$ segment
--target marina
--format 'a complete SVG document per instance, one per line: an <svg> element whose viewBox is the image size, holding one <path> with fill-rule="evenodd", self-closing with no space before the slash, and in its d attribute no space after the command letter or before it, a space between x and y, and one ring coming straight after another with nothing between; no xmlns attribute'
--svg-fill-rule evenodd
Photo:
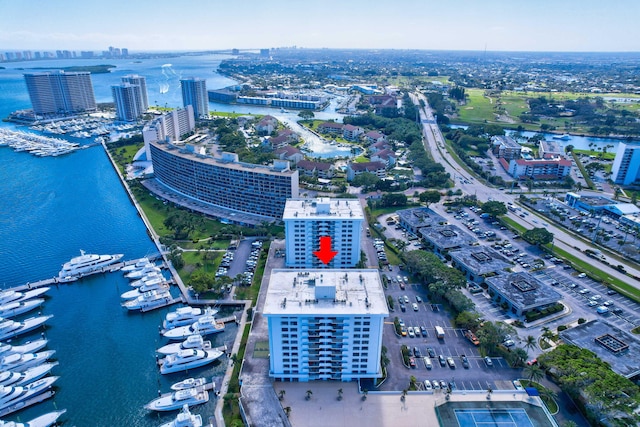
<svg viewBox="0 0 640 427"><path fill-rule="evenodd" d="M78 143L71 142L61 139L48 137L36 134L19 131L11 131L0 127L0 146L8 146L19 152L25 151L36 156L42 157L49 156L58 156L70 153L81 148Z"/></svg>

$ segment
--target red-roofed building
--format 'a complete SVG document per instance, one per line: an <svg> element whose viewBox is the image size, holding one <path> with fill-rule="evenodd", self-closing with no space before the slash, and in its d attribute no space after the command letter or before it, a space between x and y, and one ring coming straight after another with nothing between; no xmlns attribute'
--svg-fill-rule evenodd
<svg viewBox="0 0 640 427"><path fill-rule="evenodd" d="M368 147L370 153L374 154L379 151L388 150L392 148L391 144L385 140L382 140Z"/></svg>
<svg viewBox="0 0 640 427"><path fill-rule="evenodd" d="M513 159L509 161L507 172L513 177L517 179L528 178L540 180L546 180L561 179L569 175L571 168L571 162L568 160L549 160L539 159L533 160L517 159ZM506 162L503 158L500 163L504 165L502 162Z"/></svg>
<svg viewBox="0 0 640 427"><path fill-rule="evenodd" d="M376 144L382 142L386 142L386 138L384 134L375 131L372 131L365 133L364 137L365 141L366 142L370 144Z"/></svg>
<svg viewBox="0 0 640 427"><path fill-rule="evenodd" d="M304 154L298 149L291 146L287 145L277 149L274 153L279 159L284 160L288 160L294 164L296 164L304 159Z"/></svg>
<svg viewBox="0 0 640 427"><path fill-rule="evenodd" d="M294 132L288 129L286 129L279 132L277 136L268 138L265 138L264 143L271 146L274 150L296 142L299 140L299 136Z"/></svg>
<svg viewBox="0 0 640 427"><path fill-rule="evenodd" d="M386 177L386 167L384 163L380 162L365 162L363 163L349 163L347 166L347 180L351 181L358 175L362 173L367 172L375 174L377 177L381 179Z"/></svg>
<svg viewBox="0 0 640 427"><path fill-rule="evenodd" d="M364 133L364 131L361 127L355 126L348 124L347 124L343 126L342 130L343 138L349 141L354 141L358 140L359 136Z"/></svg>
<svg viewBox="0 0 640 427"><path fill-rule="evenodd" d="M328 179L333 177L333 165L330 163L319 162L304 160L300 160L297 164L297 168L300 173L306 176L312 177L323 178Z"/></svg>
<svg viewBox="0 0 640 427"><path fill-rule="evenodd" d="M340 134L342 133L343 125L338 123L332 122L324 122L319 125L318 126L318 132L326 134Z"/></svg>
<svg viewBox="0 0 640 427"><path fill-rule="evenodd" d="M276 129L278 125L278 120L274 117L269 115L265 115L255 127L256 131L260 134L270 134Z"/></svg>
<svg viewBox="0 0 640 427"><path fill-rule="evenodd" d="M390 150L386 149L377 152L370 157L372 162L381 162L385 164L387 168L394 166L396 161L396 156L394 152Z"/></svg>

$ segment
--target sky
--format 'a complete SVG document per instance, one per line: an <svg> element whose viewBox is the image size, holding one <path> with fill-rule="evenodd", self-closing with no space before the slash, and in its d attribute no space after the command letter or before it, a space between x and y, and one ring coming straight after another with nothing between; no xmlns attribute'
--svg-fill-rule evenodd
<svg viewBox="0 0 640 427"><path fill-rule="evenodd" d="M80 0L0 0L0 52L15 50L105 50L110 46L125 47L132 51L181 51L272 48L276 47L394 49L523 51L640 51L640 0L404 0L387 1L375 0L324 0L312 2L303 0Z"/></svg>

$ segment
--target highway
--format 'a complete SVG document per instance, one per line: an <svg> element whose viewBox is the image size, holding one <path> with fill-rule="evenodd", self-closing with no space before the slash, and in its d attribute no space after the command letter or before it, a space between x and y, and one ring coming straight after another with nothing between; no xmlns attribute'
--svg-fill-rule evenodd
<svg viewBox="0 0 640 427"><path fill-rule="evenodd" d="M507 203L516 203L517 195L509 194L486 185L480 182L458 164L449 153L444 142L444 138L437 124L434 116L425 96L419 93L411 94L412 101L419 107L421 123L423 130L425 150L429 151L436 162L442 164L455 182L455 185L468 195L475 195L479 201L484 202L492 200ZM536 220L540 224L543 220L550 224L544 227L554 234L554 245L579 259L585 259L586 255L581 251L585 249L594 247L574 237L563 228L557 227L546 219L536 216L532 210L529 215L523 218L512 212L508 212L508 217L529 229L539 226L532 221ZM640 290L640 283L621 272L600 262L598 268L610 277L614 277ZM622 264L628 273L640 278L640 271L637 264L612 258L605 254L606 261L612 265ZM424 108L420 108L420 101L424 102Z"/></svg>

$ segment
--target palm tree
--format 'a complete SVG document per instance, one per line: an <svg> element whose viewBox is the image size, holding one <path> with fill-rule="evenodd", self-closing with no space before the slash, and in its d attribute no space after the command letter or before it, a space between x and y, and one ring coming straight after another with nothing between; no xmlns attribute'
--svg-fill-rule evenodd
<svg viewBox="0 0 640 427"><path fill-rule="evenodd" d="M314 393L310 390L308 390L306 391L306 395L305 399L307 400L310 400L311 396Z"/></svg>
<svg viewBox="0 0 640 427"><path fill-rule="evenodd" d="M554 333L547 327L546 326L541 329L543 333L542 332L542 337L548 340L550 340L554 337Z"/></svg>
<svg viewBox="0 0 640 427"><path fill-rule="evenodd" d="M536 364L532 364L534 365L527 365L523 370L523 372L530 381L535 382L539 382L544 376L544 372L541 367Z"/></svg>
<svg viewBox="0 0 640 427"><path fill-rule="evenodd" d="M341 387L339 390L338 388L338 396L337 400L342 400L343 390Z"/></svg>
<svg viewBox="0 0 640 427"><path fill-rule="evenodd" d="M530 335L526 337L526 340L524 345L525 349L530 350L535 348L536 346L536 339L534 336Z"/></svg>
<svg viewBox="0 0 640 427"><path fill-rule="evenodd" d="M284 394L285 396L286 392L285 390L280 390L279 395L279 399L281 402L284 398Z"/></svg>

